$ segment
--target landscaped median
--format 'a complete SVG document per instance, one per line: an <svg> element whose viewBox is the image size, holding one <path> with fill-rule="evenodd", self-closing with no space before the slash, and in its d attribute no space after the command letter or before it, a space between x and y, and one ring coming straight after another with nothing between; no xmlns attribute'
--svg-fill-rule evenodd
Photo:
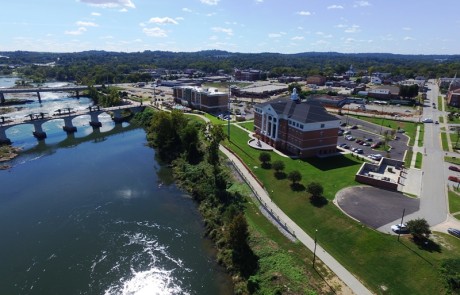
<svg viewBox="0 0 460 295"><path fill-rule="evenodd" d="M447 236L442 236L442 252L420 250L408 237L401 237L400 241L394 236L384 234L368 228L344 215L332 202L335 195L340 189L357 184L354 179L354 175L363 162L349 155L326 158L313 158L304 160L285 158L273 152L271 154L271 161L284 161L286 173L296 170L301 172L302 178L301 185L306 186L313 181L321 183L324 188L324 196L329 200L325 206L316 206L310 202L309 196L305 190L292 189L291 182L287 179L275 177L274 170L261 168L261 164L258 159L260 152L246 145L249 138L247 132L237 127L231 126L231 142L223 143L238 155L261 181L275 203L309 235L313 237L317 228L317 242L361 280L375 293L396 294L444 294L444 286L439 275L439 267L443 259L457 257L460 250L460 242L455 238ZM435 239L441 239L437 234Z"/></svg>

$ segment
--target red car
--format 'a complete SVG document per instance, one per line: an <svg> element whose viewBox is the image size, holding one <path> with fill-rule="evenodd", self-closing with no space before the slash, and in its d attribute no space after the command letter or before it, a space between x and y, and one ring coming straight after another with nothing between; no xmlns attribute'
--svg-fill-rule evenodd
<svg viewBox="0 0 460 295"><path fill-rule="evenodd" d="M449 170L456 171L456 172L460 172L460 168L456 166L449 166Z"/></svg>
<svg viewBox="0 0 460 295"><path fill-rule="evenodd" d="M460 178L454 176L450 176L449 175L448 180L455 182L460 183Z"/></svg>

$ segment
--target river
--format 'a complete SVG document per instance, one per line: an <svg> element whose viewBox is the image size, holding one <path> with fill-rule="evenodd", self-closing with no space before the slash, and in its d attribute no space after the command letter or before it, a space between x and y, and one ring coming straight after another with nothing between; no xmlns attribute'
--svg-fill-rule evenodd
<svg viewBox="0 0 460 295"><path fill-rule="evenodd" d="M67 138L62 129L50 127L48 138L38 144L31 135L17 135L12 144L25 148L24 154L10 162L12 169L0 171L0 294L232 294L230 279L215 262L213 250L209 241L203 238L204 228L195 204L188 195L176 187L171 178L171 171L156 161L154 150L146 146L144 130L123 124L95 134L80 127L74 137Z"/></svg>

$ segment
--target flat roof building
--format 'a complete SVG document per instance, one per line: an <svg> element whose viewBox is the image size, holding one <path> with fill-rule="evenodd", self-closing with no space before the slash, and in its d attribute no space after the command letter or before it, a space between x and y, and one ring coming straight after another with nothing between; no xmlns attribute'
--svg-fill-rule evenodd
<svg viewBox="0 0 460 295"><path fill-rule="evenodd" d="M176 102L188 107L210 113L219 113L228 111L228 93L223 92L219 92L217 88L204 89L200 87L194 86L174 86L173 89L173 97Z"/></svg>

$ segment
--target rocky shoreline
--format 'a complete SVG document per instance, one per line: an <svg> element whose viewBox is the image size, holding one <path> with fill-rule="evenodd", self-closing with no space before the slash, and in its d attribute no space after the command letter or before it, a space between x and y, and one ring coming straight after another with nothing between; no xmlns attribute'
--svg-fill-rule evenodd
<svg viewBox="0 0 460 295"><path fill-rule="evenodd" d="M0 170L6 170L11 168L11 166L7 164L3 164L1 163L9 161L11 160L17 156L18 156L19 152L20 152L20 148L19 148L6 145L4 146L0 146Z"/></svg>

